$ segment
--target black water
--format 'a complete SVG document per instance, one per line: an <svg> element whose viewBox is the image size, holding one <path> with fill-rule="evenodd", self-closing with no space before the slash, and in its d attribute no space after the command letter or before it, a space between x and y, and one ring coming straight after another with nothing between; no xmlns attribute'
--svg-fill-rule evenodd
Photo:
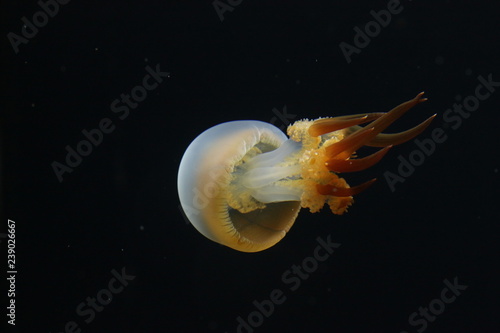
<svg viewBox="0 0 500 333"><path fill-rule="evenodd" d="M215 1L223 18L222 22L212 1L67 1L40 1L2 1L2 12L1 209L2 332L405 332L498 332L499 314L499 131L500 78L497 12L499 7L495 2L395 1ZM184 150L201 131L225 121L251 119L271 122L280 127L299 119L369 112L384 112L422 91L430 99L403 116L389 131L404 131L436 113L433 124L414 141L392 148L381 163L363 172L343 175L352 186L376 177L378 182L356 198L347 215L333 216L326 208L314 215L304 209L286 238L271 249L255 254L241 253L211 242L186 223L178 203L176 173ZM15 274L7 273L7 219L15 221ZM322 262L313 258L320 238L338 245ZM7 307L15 299L15 326L8 324ZM6 278L15 275L15 297L10 297Z"/></svg>

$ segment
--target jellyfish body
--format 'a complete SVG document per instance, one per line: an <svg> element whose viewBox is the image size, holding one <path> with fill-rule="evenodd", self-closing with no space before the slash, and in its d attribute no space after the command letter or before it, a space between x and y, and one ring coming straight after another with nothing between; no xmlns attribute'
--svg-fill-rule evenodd
<svg viewBox="0 0 500 333"><path fill-rule="evenodd" d="M413 106L425 100L420 92L414 99L399 105L388 113L375 113L297 121L287 129L288 137L273 125L258 121L234 121L217 125L200 134L188 147L181 161L178 176L178 189L181 205L188 219L199 232L213 241L243 252L258 252L273 246L283 238L293 225L301 207L317 213L326 203L334 214L343 214L353 202L353 196L370 186L374 180L352 187L337 174L347 172L360 171L377 163L393 145L403 143L421 133L430 123L435 115L410 130L394 134L380 133ZM362 146L385 147L375 153L363 158L355 158L355 152ZM358 125L369 122L364 128Z"/></svg>

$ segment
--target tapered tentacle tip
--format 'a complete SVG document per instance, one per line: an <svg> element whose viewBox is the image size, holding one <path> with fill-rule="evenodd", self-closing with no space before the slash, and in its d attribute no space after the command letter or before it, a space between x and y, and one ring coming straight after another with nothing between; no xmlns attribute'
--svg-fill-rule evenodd
<svg viewBox="0 0 500 333"><path fill-rule="evenodd" d="M372 140L367 144L368 146L379 147L385 147L389 145L398 145L408 141L412 139L421 133L429 126L432 121L438 114L434 114L423 122L416 126L406 131L398 133L391 134L381 133L379 134Z"/></svg>
<svg viewBox="0 0 500 333"><path fill-rule="evenodd" d="M357 186L358 188L358 190L356 194L358 194L363 191L365 190L374 184L377 180L377 178L374 178L362 184Z"/></svg>
<svg viewBox="0 0 500 333"><path fill-rule="evenodd" d="M416 136L424 131L430 124L437 115L438 114L434 114L418 125L408 131L408 132L412 132L412 137L408 139L410 139Z"/></svg>
<svg viewBox="0 0 500 333"><path fill-rule="evenodd" d="M417 95L414 99L416 101L420 103L421 102L427 101L429 99L425 97L421 97L423 96L425 92L423 91L418 94Z"/></svg>
<svg viewBox="0 0 500 333"><path fill-rule="evenodd" d="M364 170L374 165L380 161L385 155L392 146L391 144L375 153L366 157L359 159L331 159L326 161L325 165L330 171L339 172L354 172Z"/></svg>

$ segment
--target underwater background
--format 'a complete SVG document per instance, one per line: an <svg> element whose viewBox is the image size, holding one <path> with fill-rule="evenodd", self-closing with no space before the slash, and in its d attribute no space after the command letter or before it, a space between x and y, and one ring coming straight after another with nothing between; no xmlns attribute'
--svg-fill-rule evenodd
<svg viewBox="0 0 500 333"><path fill-rule="evenodd" d="M499 332L500 261L499 156L500 57L498 12L500 5L493 1L259 1L237 0L183 1L95 1L37 0L1 2L1 194L1 332L276 332ZM392 148L382 161L366 171L342 175L351 185L378 178L374 186L358 195L346 215L335 216L326 208L314 215L304 209L285 238L275 246L258 253L241 253L206 239L187 222L177 195L177 171L184 151L195 137L210 127L227 121L250 119L272 123L283 129L296 120L371 112L385 112L425 90L428 101L415 107L388 129L388 133L406 130L436 113L433 123L416 139ZM336 245L326 260L313 262L315 249L327 241Z"/></svg>

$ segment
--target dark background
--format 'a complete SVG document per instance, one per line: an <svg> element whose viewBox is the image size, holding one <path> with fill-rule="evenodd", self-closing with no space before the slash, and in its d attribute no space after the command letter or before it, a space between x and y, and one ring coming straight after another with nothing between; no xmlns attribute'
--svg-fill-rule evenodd
<svg viewBox="0 0 500 333"><path fill-rule="evenodd" d="M237 332L237 316L246 318L255 308L252 302L266 300L273 289L283 290L287 299L254 332L415 332L423 326L410 326L408 316L441 296L444 278L469 287L426 327L426 332L499 332L499 153L499 90L492 94L457 130L446 128L447 140L392 193L384 178L384 171L397 172L399 155L406 157L417 148L412 141L392 149L380 164L362 173L344 176L353 185L378 176L378 183L358 197L347 215L335 216L326 209L314 215L304 209L286 238L271 249L255 254L240 253L207 240L185 221L180 211L176 185L177 168L186 146L202 131L222 122L246 118L271 122L277 109L297 116L291 120L387 110L425 90L429 101L416 107L389 129L393 132L410 128L437 112L437 119L419 138L428 138L433 128L444 126L442 115L460 97L473 94L480 75L500 82L498 6L495 1L402 1L403 10L348 64L338 45L342 42L353 44L355 26L362 28L373 19L369 11L386 9L388 1L243 1L220 20L211 1L73 1L59 7L59 12L15 53L6 35L11 32L21 35L22 17L32 18L41 8L35 1L2 1L1 8L2 35L1 50L2 103L1 116L2 183L1 232L7 233L7 218L16 221L16 331L22 332L63 332L67 322L75 321L83 332ZM110 118L116 127L88 156L59 182L51 166L54 161L64 163L67 145L74 148L83 137L82 130L96 128L102 118ZM313 254L317 238L329 236L342 246L293 292L282 280L282 273ZM147 66L156 67L171 74L122 120L110 109L110 103L143 82ZM113 271L124 269L135 278L88 324L75 311L78 305L108 286ZM2 324L6 329L7 286L2 278ZM2 277L6 270L6 240L2 238Z"/></svg>

